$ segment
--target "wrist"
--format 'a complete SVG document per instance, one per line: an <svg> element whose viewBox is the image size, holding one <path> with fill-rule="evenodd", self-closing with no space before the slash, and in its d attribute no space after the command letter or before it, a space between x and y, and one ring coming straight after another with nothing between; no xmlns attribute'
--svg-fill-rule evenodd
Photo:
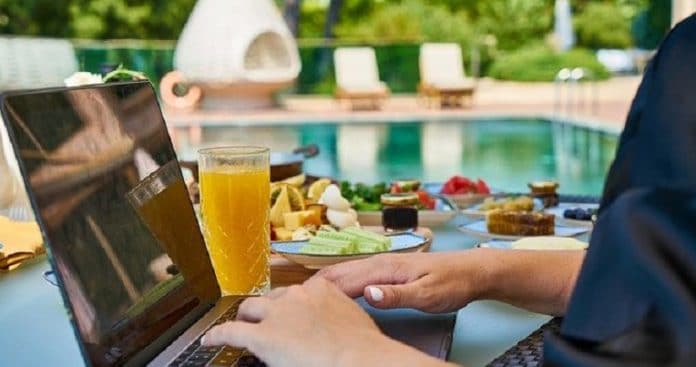
<svg viewBox="0 0 696 367"><path fill-rule="evenodd" d="M475 248L465 252L463 257L467 258L467 264L464 265L463 269L472 269L471 263L475 264L473 274L469 276L472 280L470 293L471 297L471 301L477 300L492 299L495 292L496 283L502 268L500 264L495 250L483 248Z"/></svg>

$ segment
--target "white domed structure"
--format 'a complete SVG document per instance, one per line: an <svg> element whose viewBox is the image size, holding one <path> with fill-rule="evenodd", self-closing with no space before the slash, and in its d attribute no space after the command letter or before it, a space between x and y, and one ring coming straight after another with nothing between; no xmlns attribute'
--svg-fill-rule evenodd
<svg viewBox="0 0 696 367"><path fill-rule="evenodd" d="M166 103L178 107L194 107L198 101L203 108L253 108L271 105L273 93L292 84L297 77L301 67L296 42L272 0L199 0L195 6L177 44L174 60L175 71L164 78L161 85L162 95ZM184 82L190 86L187 95L177 95L174 91L176 83Z"/></svg>

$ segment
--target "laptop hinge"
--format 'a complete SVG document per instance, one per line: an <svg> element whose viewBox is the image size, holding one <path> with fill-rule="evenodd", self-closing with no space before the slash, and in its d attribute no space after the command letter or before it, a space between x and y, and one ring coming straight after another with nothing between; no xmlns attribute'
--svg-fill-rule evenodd
<svg viewBox="0 0 696 367"><path fill-rule="evenodd" d="M203 316L213 308L214 304L205 304L197 307L187 314L180 320L163 333L147 346L137 353L126 362L123 366L144 366L151 360L161 352Z"/></svg>

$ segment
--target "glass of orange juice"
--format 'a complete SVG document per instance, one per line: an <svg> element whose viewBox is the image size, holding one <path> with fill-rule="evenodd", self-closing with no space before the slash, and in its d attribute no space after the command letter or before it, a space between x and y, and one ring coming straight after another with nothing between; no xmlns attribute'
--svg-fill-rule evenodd
<svg viewBox="0 0 696 367"><path fill-rule="evenodd" d="M256 295L266 293L270 288L270 226L269 222L270 202L270 169L268 148L247 146L234 146L204 149L199 151L199 176L201 211L203 233L220 288L223 295Z"/></svg>

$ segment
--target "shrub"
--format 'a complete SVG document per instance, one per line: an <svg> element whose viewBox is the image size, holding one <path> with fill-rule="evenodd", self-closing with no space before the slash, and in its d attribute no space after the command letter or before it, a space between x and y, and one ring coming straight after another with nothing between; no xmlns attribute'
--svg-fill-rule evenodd
<svg viewBox="0 0 696 367"><path fill-rule="evenodd" d="M472 23L464 12L452 12L446 6L429 4L425 2L416 0L406 0L399 3L390 3L378 8L366 19L361 19L352 23L345 22L337 26L336 33L340 38L370 42L379 41L422 41L455 42L468 46L474 35Z"/></svg>
<svg viewBox="0 0 696 367"><path fill-rule="evenodd" d="M565 67L573 68L578 67L586 68L593 72L596 79L607 79L610 74L597 60L593 52L585 49L575 49L563 53L559 53L545 46L534 45L504 54L497 58L489 70L489 76L503 80L526 81L553 81L558 71Z"/></svg>
<svg viewBox="0 0 696 367"><path fill-rule="evenodd" d="M581 13L575 17L574 25L577 35L578 45L584 47L595 49L604 48L629 48L632 44L632 40L630 26L630 21L624 15L620 7L613 3L607 2L600 3L588 3Z"/></svg>
<svg viewBox="0 0 696 367"><path fill-rule="evenodd" d="M531 42L542 41L552 29L552 8L546 0L487 0L477 2L477 8L479 27L483 33L493 35L497 41L497 46L502 50L513 50Z"/></svg>

